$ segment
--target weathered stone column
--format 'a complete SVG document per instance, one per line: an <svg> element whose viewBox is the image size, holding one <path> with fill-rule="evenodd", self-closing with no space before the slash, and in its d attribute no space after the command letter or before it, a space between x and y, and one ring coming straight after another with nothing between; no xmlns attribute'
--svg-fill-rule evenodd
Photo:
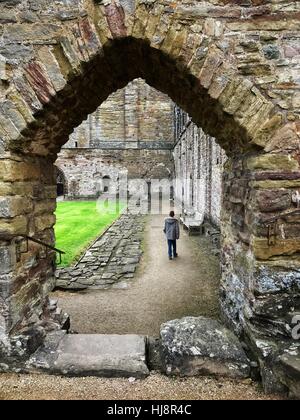
<svg viewBox="0 0 300 420"><path fill-rule="evenodd" d="M0 172L0 273L0 345L1 361L22 357L31 352L41 343L47 329L58 327L55 322L50 321L51 317L48 295L54 284L55 255L52 251L47 252L46 248L31 241L27 241L23 236L30 236L52 245L54 244L53 226L55 222L54 212L56 205L56 189L53 164L45 159L19 156L15 155L8 155L1 159Z"/></svg>
<svg viewBox="0 0 300 420"><path fill-rule="evenodd" d="M298 343L294 339L292 332L292 320L300 311L300 214L293 199L300 187L300 174L297 156L286 153L282 154L262 154L229 161L225 169L222 226L223 237L222 258L222 277L221 302L224 319L232 326L238 334L246 339L258 357L266 390L281 390L276 374L276 363L283 351Z"/></svg>

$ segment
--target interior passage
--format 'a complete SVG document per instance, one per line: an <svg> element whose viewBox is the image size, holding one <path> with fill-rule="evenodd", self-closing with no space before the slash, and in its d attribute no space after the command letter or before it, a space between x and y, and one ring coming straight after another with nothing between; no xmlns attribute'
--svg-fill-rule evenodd
<svg viewBox="0 0 300 420"><path fill-rule="evenodd" d="M181 230L181 238L178 244L179 259L170 261L168 257L166 240L163 233L164 215L152 215L147 217L144 237L144 255L137 273L134 279L127 282L122 282L107 290L90 290L83 292L65 292L57 291L52 295L59 299L58 305L71 316L71 329L79 333L120 334L140 334L158 337L161 324L172 319L181 318L185 316L205 316L215 318L219 318L218 294L220 277L219 260L209 237L190 237Z"/></svg>

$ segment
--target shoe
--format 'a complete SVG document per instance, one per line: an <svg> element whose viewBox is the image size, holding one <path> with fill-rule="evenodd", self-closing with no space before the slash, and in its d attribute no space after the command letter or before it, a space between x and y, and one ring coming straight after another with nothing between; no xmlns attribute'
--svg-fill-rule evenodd
<svg viewBox="0 0 300 420"><path fill-rule="evenodd" d="M173 258L171 257L169 257L169 260L173 260Z"/></svg>
<svg viewBox="0 0 300 420"><path fill-rule="evenodd" d="M174 258L178 258L178 254L177 253L174 257Z"/></svg>

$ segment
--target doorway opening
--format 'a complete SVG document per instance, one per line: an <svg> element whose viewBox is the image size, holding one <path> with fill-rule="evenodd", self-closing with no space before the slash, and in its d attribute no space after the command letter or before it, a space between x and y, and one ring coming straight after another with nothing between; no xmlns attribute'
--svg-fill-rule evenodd
<svg viewBox="0 0 300 420"><path fill-rule="evenodd" d="M56 168L57 174L56 178L57 186L57 197L60 198L64 198L68 193L68 187L67 183L66 178L62 170L57 167Z"/></svg>

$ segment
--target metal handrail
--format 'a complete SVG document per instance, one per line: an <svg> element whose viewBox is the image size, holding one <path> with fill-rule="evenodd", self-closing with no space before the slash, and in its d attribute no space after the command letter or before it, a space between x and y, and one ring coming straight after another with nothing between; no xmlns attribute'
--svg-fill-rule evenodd
<svg viewBox="0 0 300 420"><path fill-rule="evenodd" d="M300 214L300 208L295 209L297 210L290 211L273 217L265 221L260 223L261 226L266 226L268 229L268 246L272 246L276 245L278 233L278 221L283 218L298 214Z"/></svg>
<svg viewBox="0 0 300 420"><path fill-rule="evenodd" d="M271 218L265 221L261 222L261 225L267 225L271 223L273 223L281 219L282 218L297 214L299 213L300 215L300 209L298 209L278 215Z"/></svg>
<svg viewBox="0 0 300 420"><path fill-rule="evenodd" d="M35 238L31 237L27 235L18 235L21 237L27 240L27 250L21 253L25 253L28 252L28 241L30 241L46 247L46 249L50 249L53 251L54 251L59 254L60 258L59 265L62 261L62 255L63 255L67 254L65 252L54 247L46 243Z"/></svg>

